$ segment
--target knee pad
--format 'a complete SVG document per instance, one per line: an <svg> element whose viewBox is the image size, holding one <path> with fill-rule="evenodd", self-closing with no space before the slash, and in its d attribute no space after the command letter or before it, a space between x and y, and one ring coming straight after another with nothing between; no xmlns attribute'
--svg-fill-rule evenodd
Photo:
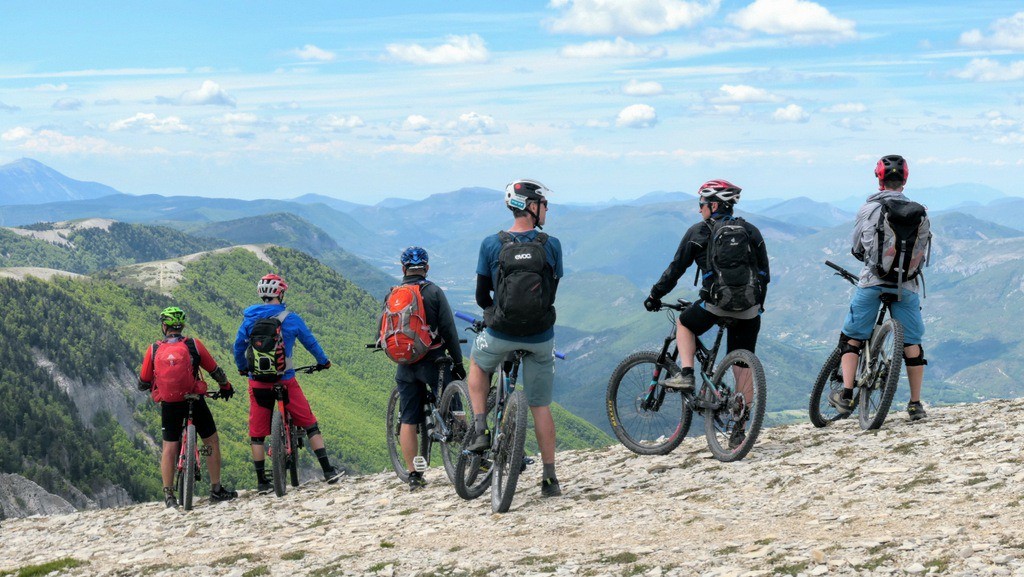
<svg viewBox="0 0 1024 577"><path fill-rule="evenodd" d="M263 445L265 440L265 437L250 437L250 444L253 445Z"/></svg>
<svg viewBox="0 0 1024 577"><path fill-rule="evenodd" d="M924 351L923 346L919 345L920 351L919 356L911 358L906 356L905 349L903 355L904 359L904 363L906 367L923 366L928 364L928 363L924 356Z"/></svg>
<svg viewBox="0 0 1024 577"><path fill-rule="evenodd" d="M840 356L851 353L859 355L864 345L863 341L858 345L853 345L849 343L850 337L844 333L841 332L838 345Z"/></svg>
<svg viewBox="0 0 1024 577"><path fill-rule="evenodd" d="M319 428L318 423L314 423L314 424L306 429L307 438L312 439L312 437L316 435L321 434L321 432Z"/></svg>

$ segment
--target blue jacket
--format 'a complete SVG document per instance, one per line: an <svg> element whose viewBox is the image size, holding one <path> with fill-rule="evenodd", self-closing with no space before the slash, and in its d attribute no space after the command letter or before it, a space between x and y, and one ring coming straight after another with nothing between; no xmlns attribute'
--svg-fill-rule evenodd
<svg viewBox="0 0 1024 577"><path fill-rule="evenodd" d="M328 363L329 359L316 339L303 320L297 313L291 312L285 317L281 328L283 333L287 368L281 379L290 379L294 377L293 351L296 338L315 358L317 363L322 364ZM259 319L273 317L285 310L286 306L282 304L256 304L248 307L244 312L244 319L238 331L234 345L234 354L236 365L239 371L247 371L248 365L245 354L249 344L249 333L254 323Z"/></svg>

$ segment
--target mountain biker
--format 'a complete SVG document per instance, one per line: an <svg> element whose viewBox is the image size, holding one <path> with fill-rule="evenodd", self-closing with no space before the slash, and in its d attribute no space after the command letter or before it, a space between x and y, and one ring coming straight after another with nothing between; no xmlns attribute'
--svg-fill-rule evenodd
<svg viewBox="0 0 1024 577"><path fill-rule="evenodd" d="M701 298L681 312L678 319L677 334L678 357L681 368L680 373L664 381L664 386L680 390L691 390L695 387L694 358L696 350L696 337L710 329L723 318L735 319L727 329L727 351L745 349L754 352L761 324L760 318L770 277L769 262L765 243L758 228L745 220L738 220L747 231L755 262L756 274L760 281L756 303L748 308L737 312L723 309L706 301L714 279L707 269L707 253L712 232L719 221L733 219L734 205L740 200L741 188L725 180L710 180L701 185L698 191L699 210L702 220L689 228L684 234L673 259L660 278L652 287L643 305L649 311L660 310L662 297L668 294L689 267L695 263L702 278ZM743 427L736 426L734 430L736 437L730 439L731 447L738 446L742 441ZM746 392L749 401L752 390Z"/></svg>
<svg viewBox="0 0 1024 577"><path fill-rule="evenodd" d="M864 263L839 339L839 346L842 352L841 363L844 385L843 390L830 392L829 401L841 414L850 413L854 407L853 390L859 354L876 321L883 293L900 294L899 300L892 302L891 315L903 325L904 341L904 357L910 389L910 399L907 409L910 420L924 419L926 412L920 398L926 360L921 346L924 330L920 301L917 294L918 282L916 278L902 282L900 286L879 279L867 262L867 253L875 244L875 226L881 210L880 200L891 198L907 199L903 192L909 173L908 162L900 155L887 155L877 162L875 172L879 185L879 192L871 194L858 212L851 238L852 244L851 253Z"/></svg>
<svg viewBox="0 0 1024 577"><path fill-rule="evenodd" d="M161 405L162 452L161 459L161 473L165 505L169 508L178 507L173 488L175 462L179 454L184 421L188 413L188 403L182 397L188 393L206 394L207 386L197 369L206 370L219 386L220 397L227 401L233 396L234 391L226 376L199 339L182 335L186 318L183 310L174 306L163 309L159 317L164 338L146 349L138 381L139 391L151 391L152 398ZM216 425L205 399L201 398L193 403L193 422L198 436L211 450L207 463L211 484L210 501L228 501L237 497L237 491L225 489L221 484L221 455ZM174 368L178 359L187 360L191 366L186 365L180 373ZM186 349L182 352L179 348L182 344Z"/></svg>
<svg viewBox="0 0 1024 577"><path fill-rule="evenodd" d="M273 383L253 380L246 354L250 344L251 329L258 320L282 316L287 311L283 299L288 286L281 276L268 273L257 282L257 296L264 302L247 307L234 344L234 355L239 374L249 378L250 400L249 429L252 453L259 492L268 492L273 488L265 473L265 437L271 433L271 422L276 399L273 389ZM305 429L310 445L322 469L325 481L331 484L335 484L345 472L331 465L317 421L295 376L292 355L296 339L314 356L320 369L330 368L331 364L326 354L299 314L289 311L281 320L280 327L284 347L285 367L278 381L285 387L287 400L285 407L295 425Z"/></svg>
<svg viewBox="0 0 1024 577"><path fill-rule="evenodd" d="M403 251L400 258L403 274L402 285L416 284L420 286L426 322L435 336L429 352L419 361L409 364L399 364L396 371L395 380L399 391L401 416L400 444L409 475L410 490L414 491L427 486L422 473L415 470L413 461L417 453L417 428L425 422L423 407L426 400L426 386L439 396L441 391L437 390L438 372L437 360L447 352L453 360L452 368L446 368L445 383L454 378L464 380L467 376L459 343L459 337L451 310L443 290L425 279L429 268L429 257L426 250L417 246L410 246Z"/></svg>
<svg viewBox="0 0 1024 577"><path fill-rule="evenodd" d="M554 301L558 283L563 274L561 245L557 238L538 231L545 224L550 190L538 181L523 179L510 182L505 189L505 204L514 214L514 223L508 230L486 237L481 243L477 265L476 302L482 308L488 327L475 338L471 354L468 383L473 407L485 407L489 386L488 374L495 372L508 354L516 350L528 351L522 362L525 394L535 422L535 432L543 463L541 490L543 497L561 496L560 485L555 473L555 427L550 408L553 390L554 368ZM506 305L500 297L510 291L504 286L499 264L505 247L516 243L542 244L544 257L539 282L532 287L542 293L537 310L511 330L518 334L510 334L508 317L503 315ZM491 436L485 421L486 412L478 409L474 415L473 437L466 446L469 451L482 452L491 446Z"/></svg>

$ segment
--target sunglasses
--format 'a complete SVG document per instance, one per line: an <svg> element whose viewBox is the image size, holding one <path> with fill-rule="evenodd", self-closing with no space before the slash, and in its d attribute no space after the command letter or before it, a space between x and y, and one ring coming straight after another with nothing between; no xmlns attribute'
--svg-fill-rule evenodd
<svg viewBox="0 0 1024 577"><path fill-rule="evenodd" d="M540 205L544 206L546 209L548 206L548 201L547 199L543 199L543 200L538 201Z"/></svg>

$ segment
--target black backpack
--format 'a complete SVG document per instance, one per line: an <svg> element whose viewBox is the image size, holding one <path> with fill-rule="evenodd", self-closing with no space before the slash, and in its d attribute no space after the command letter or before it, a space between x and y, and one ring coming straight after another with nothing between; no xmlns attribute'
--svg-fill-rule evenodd
<svg viewBox="0 0 1024 577"><path fill-rule="evenodd" d="M701 295L705 302L726 311L739 312L760 304L761 286L752 239L743 219L739 217L726 217L715 221L712 225L706 252L704 276L711 279L710 283L705 282L701 291Z"/></svg>
<svg viewBox="0 0 1024 577"><path fill-rule="evenodd" d="M246 352L246 356L250 378L256 381L273 383L278 381L287 369L284 342L281 326L290 311L284 311L273 317L258 319L249 330L249 345Z"/></svg>
<svg viewBox="0 0 1024 577"><path fill-rule="evenodd" d="M540 231L535 239L518 241L508 231L500 231L498 235L502 245L498 258L497 284L494 291L494 304L483 312L486 325L500 332L515 336L524 336L538 334L554 326L555 320L555 310L553 304L554 272L547 263L545 246L549 235Z"/></svg>
<svg viewBox="0 0 1024 577"><path fill-rule="evenodd" d="M878 201L880 205L879 217L875 225L875 233L874 246L870 247L863 256L875 275L885 282L896 284L916 278L927 263L930 252L930 224L925 206L905 198L886 198Z"/></svg>

